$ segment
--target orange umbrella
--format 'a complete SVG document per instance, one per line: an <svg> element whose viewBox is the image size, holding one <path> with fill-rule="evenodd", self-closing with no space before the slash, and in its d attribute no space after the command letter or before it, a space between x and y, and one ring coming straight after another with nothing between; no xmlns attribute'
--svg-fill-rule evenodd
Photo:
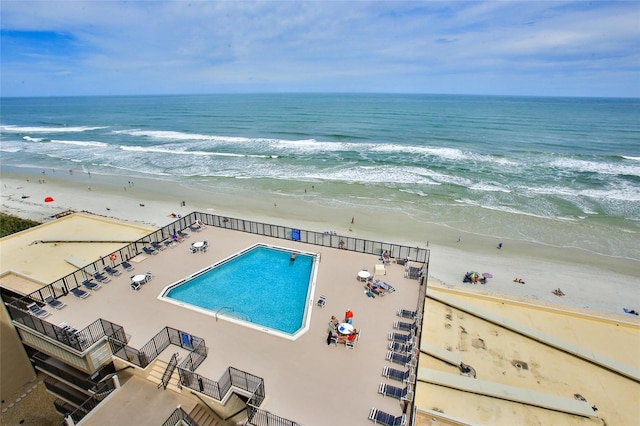
<svg viewBox="0 0 640 426"><path fill-rule="evenodd" d="M50 196L47 197L43 200L46 202L52 202L55 200Z"/></svg>

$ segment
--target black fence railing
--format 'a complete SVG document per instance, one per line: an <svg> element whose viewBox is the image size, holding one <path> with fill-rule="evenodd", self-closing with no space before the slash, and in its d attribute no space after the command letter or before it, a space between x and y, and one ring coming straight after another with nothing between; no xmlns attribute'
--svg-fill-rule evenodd
<svg viewBox="0 0 640 426"><path fill-rule="evenodd" d="M186 413L181 407L177 407L173 412L167 419L162 426L175 426L181 424L187 424L191 426L199 426L199 424Z"/></svg>
<svg viewBox="0 0 640 426"><path fill-rule="evenodd" d="M149 248L152 242L162 243L170 239L179 231L191 232L188 228L195 223L201 226L210 226L270 237L283 239L332 248L341 249L380 256L385 250L391 258L404 259L428 265L430 254L429 249L402 245L385 242L362 239L346 235L339 235L333 232L318 232L242 219L197 212L192 212L161 228L65 276L33 292L27 296L29 303L34 301L43 304L46 297L57 298L68 294L71 290L82 286L82 282L91 277L96 272L104 270L105 266L114 267L144 252L142 247Z"/></svg>
<svg viewBox="0 0 640 426"><path fill-rule="evenodd" d="M31 315L27 313L26 308L22 309L19 307L24 303L24 299L22 299L7 305L8 311L12 320L55 340L64 345L77 351L81 352L87 349L97 342L105 338L108 338L126 342L126 337L123 327L102 319L98 319L84 329L78 330L72 329L49 323L43 319Z"/></svg>
<svg viewBox="0 0 640 426"><path fill-rule="evenodd" d="M87 414L101 403L104 398L105 398L116 389L113 379L100 383L95 394L87 399L75 410L65 416L65 420L68 417L72 419L75 425L76 424L81 421ZM66 425L66 421L62 423Z"/></svg>
<svg viewBox="0 0 640 426"><path fill-rule="evenodd" d="M69 383L82 389L90 389L96 385L96 383L88 378L79 375L80 373L75 374L71 371L69 371L69 367L65 368L61 368L51 363L46 362L46 360L40 358L41 354L36 354L31 359L35 367L45 371L50 374L60 378Z"/></svg>
<svg viewBox="0 0 640 426"><path fill-rule="evenodd" d="M204 339L192 335L186 332L169 327L165 327L140 349L133 348L122 341L115 339L110 339L111 350L114 355L144 369L168 347L173 344L191 352L186 359L195 360L196 368L203 361L202 352L206 358L206 345ZM197 350L196 355L192 354Z"/></svg>

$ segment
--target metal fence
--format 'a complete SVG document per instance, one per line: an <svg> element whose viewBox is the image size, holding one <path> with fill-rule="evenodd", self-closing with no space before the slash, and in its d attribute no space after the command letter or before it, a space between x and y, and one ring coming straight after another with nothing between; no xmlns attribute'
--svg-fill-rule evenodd
<svg viewBox="0 0 640 426"><path fill-rule="evenodd" d="M187 231L191 225L198 224L202 226L210 226L315 245L381 256L386 251L391 258L404 259L421 264L428 268L430 253L429 249L407 246L385 242L362 239L330 232L318 232L230 217L198 212L193 212L161 228L69 274L27 295L28 303L35 302L43 304L47 297L57 298L68 294L71 290L82 286L82 282L92 277L94 273L104 270L105 266L114 267L144 252L143 248L149 248L152 242L161 243L168 240L179 231Z"/></svg>
<svg viewBox="0 0 640 426"><path fill-rule="evenodd" d="M181 424L185 424L194 426L198 426L198 423L187 414L181 407L177 407L173 412L167 419L162 426L175 426Z"/></svg>

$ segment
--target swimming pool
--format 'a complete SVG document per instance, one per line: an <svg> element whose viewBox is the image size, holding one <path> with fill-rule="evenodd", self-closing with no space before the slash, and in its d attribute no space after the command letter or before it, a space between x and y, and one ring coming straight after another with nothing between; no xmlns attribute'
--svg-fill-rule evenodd
<svg viewBox="0 0 640 426"><path fill-rule="evenodd" d="M308 328L308 320L307 307L311 307L316 273L316 254L261 244L252 246L165 288L159 298L168 302L175 303L220 318L291 338L296 338Z"/></svg>

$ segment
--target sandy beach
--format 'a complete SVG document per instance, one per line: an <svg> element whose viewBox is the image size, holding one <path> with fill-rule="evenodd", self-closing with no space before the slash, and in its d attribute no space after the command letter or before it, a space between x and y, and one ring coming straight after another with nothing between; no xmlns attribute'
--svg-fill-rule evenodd
<svg viewBox="0 0 640 426"><path fill-rule="evenodd" d="M334 231L341 235L429 248L431 252L430 263L430 279L448 286L464 286L474 291L503 294L603 313L622 316L631 319L636 317L624 313L623 308L640 309L637 276L640 266L638 261L594 255L587 250L560 248L463 233L434 223L423 223L397 211L361 210L322 205L315 202L312 193L307 196L266 194L246 192L205 191L184 187L168 181L90 174L77 170L72 171L2 168L2 212L43 222L66 210L87 211L97 214L154 226L162 226L175 220L173 216L198 211L320 231ZM484 285L462 283L466 271L488 272L493 276ZM566 296L556 296L551 291L560 287ZM521 278L525 284L515 283L514 278ZM53 202L44 202L45 197L53 197ZM502 242L502 249L496 248Z"/></svg>

